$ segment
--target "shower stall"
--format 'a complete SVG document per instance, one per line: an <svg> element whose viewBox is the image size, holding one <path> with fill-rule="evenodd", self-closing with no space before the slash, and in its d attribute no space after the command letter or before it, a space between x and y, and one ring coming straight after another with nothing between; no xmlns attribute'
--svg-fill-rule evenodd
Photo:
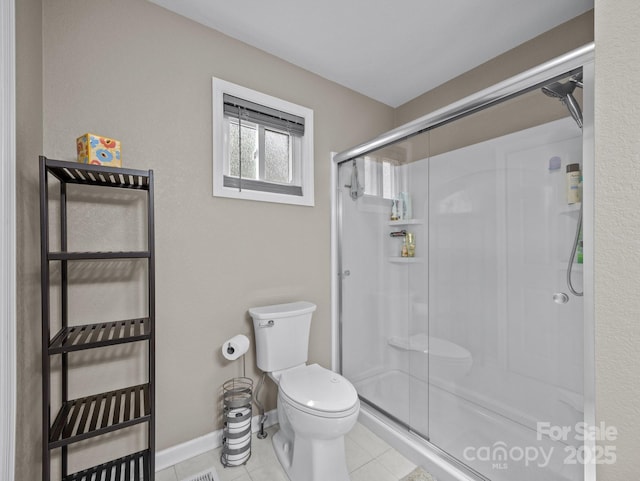
<svg viewBox="0 0 640 481"><path fill-rule="evenodd" d="M364 405L363 421L441 480L478 479L497 481L577 481L593 477L592 446L583 438L585 426L593 425L593 303L592 299L593 137L593 45L588 45L335 156L335 285L336 367L354 384Z"/></svg>

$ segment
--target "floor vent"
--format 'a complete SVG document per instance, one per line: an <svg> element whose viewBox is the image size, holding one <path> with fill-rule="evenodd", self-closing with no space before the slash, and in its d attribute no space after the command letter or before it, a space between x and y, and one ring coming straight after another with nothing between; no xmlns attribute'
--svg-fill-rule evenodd
<svg viewBox="0 0 640 481"><path fill-rule="evenodd" d="M217 475L216 471L213 468L195 475L190 476L182 479L181 481L220 481L220 479Z"/></svg>

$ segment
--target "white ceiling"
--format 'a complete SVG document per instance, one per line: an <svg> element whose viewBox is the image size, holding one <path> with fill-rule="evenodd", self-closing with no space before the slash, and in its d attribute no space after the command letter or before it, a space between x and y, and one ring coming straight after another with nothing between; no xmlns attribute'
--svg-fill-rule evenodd
<svg viewBox="0 0 640 481"><path fill-rule="evenodd" d="M248 0L232 1L210 0L150 0L164 7L386 104L395 107L568 20L593 8L593 0L318 0Z"/></svg>

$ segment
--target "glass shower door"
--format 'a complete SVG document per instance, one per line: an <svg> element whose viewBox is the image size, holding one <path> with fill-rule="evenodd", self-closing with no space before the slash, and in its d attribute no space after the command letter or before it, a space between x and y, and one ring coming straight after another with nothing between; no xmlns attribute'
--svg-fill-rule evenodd
<svg viewBox="0 0 640 481"><path fill-rule="evenodd" d="M353 383L362 399L402 424L409 425L412 400L409 370L410 358L407 344L410 318L409 293L412 268L415 261L401 256L404 239L402 232L413 226L413 218L402 221L391 221L391 201L404 181L395 159L373 153L365 158L359 158L356 163L349 162L339 165L338 189L341 265L341 357L342 373ZM352 187L356 181L353 168L358 172L357 181L361 189Z"/></svg>
<svg viewBox="0 0 640 481"><path fill-rule="evenodd" d="M572 446L578 446L574 428L582 419L583 366L582 337L582 299L568 293L565 277L580 204L567 205L565 172L567 165L582 162L582 136L572 119L562 119L429 158L429 420L429 441L492 481L581 480L582 467L564 462ZM572 434L561 440L552 440L544 426L568 427ZM581 265L573 269L576 285L581 285Z"/></svg>
<svg viewBox="0 0 640 481"><path fill-rule="evenodd" d="M580 481L584 470L575 454L582 446L581 424L584 420L584 379L583 300L567 286L567 274L582 207L566 192L567 174L582 163L582 136L579 105L582 73L573 71L563 79L552 79L541 89L536 87L450 122L430 125L425 131L339 167L341 283L341 341L342 373L353 382L362 399L430 442L450 463L493 481ZM390 221L390 201L400 195L412 200L413 213L400 221ZM402 242L410 233L415 239L415 258L406 258L399 254ZM582 265L574 264L572 280L578 291L582 289Z"/></svg>

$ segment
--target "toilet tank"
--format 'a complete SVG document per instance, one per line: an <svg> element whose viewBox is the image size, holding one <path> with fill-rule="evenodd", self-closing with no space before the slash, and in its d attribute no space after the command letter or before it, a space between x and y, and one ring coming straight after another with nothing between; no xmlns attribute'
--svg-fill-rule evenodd
<svg viewBox="0 0 640 481"><path fill-rule="evenodd" d="M290 303L250 308L249 313L253 319L256 347L257 366L264 372L272 372L290 368L305 363L308 358L308 347L310 327L312 315L316 308L315 304L303 301Z"/></svg>

